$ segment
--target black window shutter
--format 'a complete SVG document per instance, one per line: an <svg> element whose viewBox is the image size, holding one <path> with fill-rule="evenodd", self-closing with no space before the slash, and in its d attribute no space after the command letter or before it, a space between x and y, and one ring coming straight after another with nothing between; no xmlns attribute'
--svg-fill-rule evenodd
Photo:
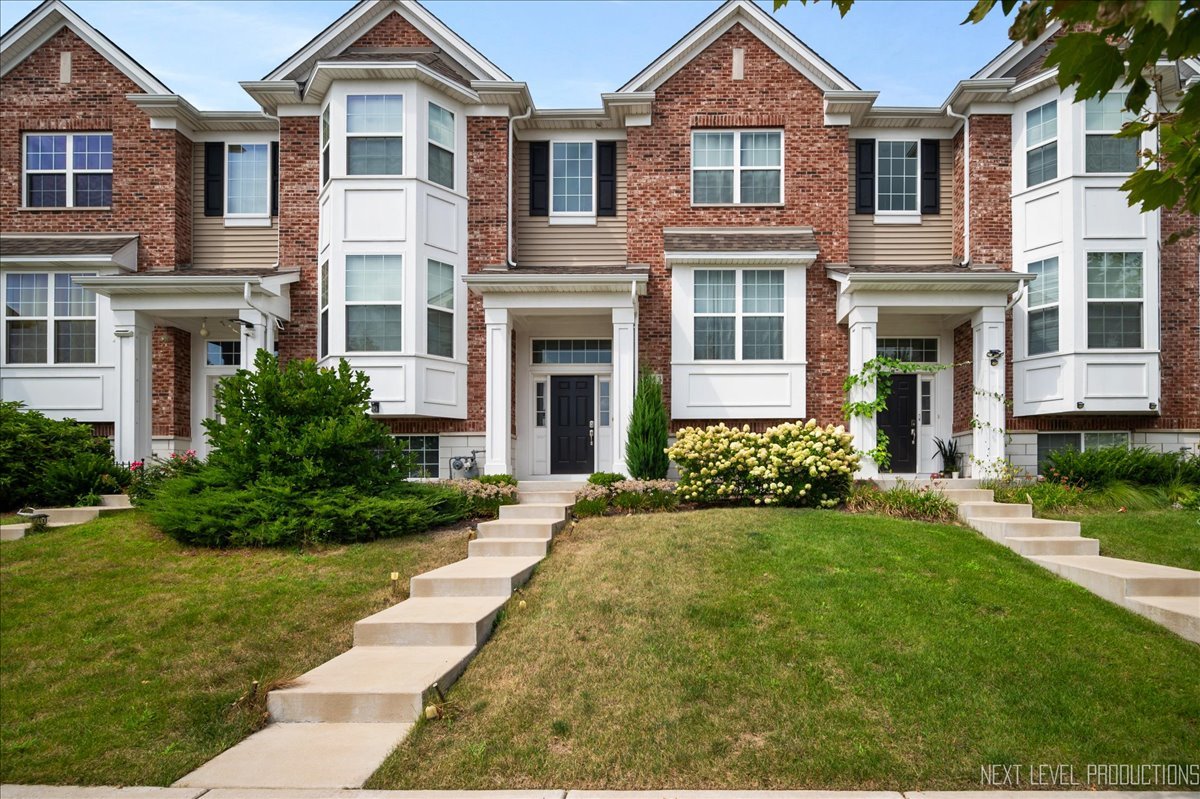
<svg viewBox="0 0 1200 799"><path fill-rule="evenodd" d="M270 193L270 213L273 217L279 215L279 142L271 142L270 149L270 176L271 184Z"/></svg>
<svg viewBox="0 0 1200 799"><path fill-rule="evenodd" d="M920 143L920 180L921 214L940 215L940 141L935 139L922 139Z"/></svg>
<svg viewBox="0 0 1200 799"><path fill-rule="evenodd" d="M597 215L609 217L616 216L616 142L612 141L597 142Z"/></svg>
<svg viewBox="0 0 1200 799"><path fill-rule="evenodd" d="M855 182L856 195L855 214L873 214L875 210L875 139L855 139L856 155Z"/></svg>
<svg viewBox="0 0 1200 799"><path fill-rule="evenodd" d="M543 141L534 141L529 143L530 171L530 216L549 216L549 142Z"/></svg>
<svg viewBox="0 0 1200 799"><path fill-rule="evenodd" d="M224 142L206 142L205 146L204 181L204 213L206 217L223 216L224 170Z"/></svg>

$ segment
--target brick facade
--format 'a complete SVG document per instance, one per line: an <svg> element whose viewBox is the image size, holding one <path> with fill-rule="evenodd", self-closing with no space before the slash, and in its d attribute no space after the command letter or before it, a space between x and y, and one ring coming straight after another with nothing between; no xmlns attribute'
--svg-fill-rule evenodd
<svg viewBox="0 0 1200 799"><path fill-rule="evenodd" d="M279 168L283 177L279 191L279 262L282 269L300 269L300 279L290 286L291 319L278 334L279 356L282 361L298 358L315 358L317 354L318 314L318 275L320 163L319 117L284 117L280 119Z"/></svg>
<svg viewBox="0 0 1200 799"><path fill-rule="evenodd" d="M398 13L393 11L356 39L350 47L363 49L372 48L430 48L435 47L434 43Z"/></svg>
<svg viewBox="0 0 1200 799"><path fill-rule="evenodd" d="M192 434L191 419L191 338L188 332L174 327L158 326L152 334L153 361L152 386L152 435L182 438L190 438Z"/></svg>
<svg viewBox="0 0 1200 799"><path fill-rule="evenodd" d="M993 265L1012 270L1012 218L1011 214L1012 164L1011 117L1006 115L978 115L970 117L970 259L973 264Z"/></svg>

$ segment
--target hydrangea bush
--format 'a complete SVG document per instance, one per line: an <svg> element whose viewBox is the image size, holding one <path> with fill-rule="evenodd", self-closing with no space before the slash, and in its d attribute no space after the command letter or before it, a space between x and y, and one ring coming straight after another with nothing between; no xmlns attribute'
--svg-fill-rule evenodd
<svg viewBox="0 0 1200 799"><path fill-rule="evenodd" d="M703 428L685 428L678 431L676 443L666 451L679 468L680 476L678 491L681 500L699 502L749 502L766 505L833 507L842 503L849 493L860 460L852 445L852 436L840 425L819 426L814 420L777 425L761 433L751 431L748 425L738 428L720 424Z"/></svg>

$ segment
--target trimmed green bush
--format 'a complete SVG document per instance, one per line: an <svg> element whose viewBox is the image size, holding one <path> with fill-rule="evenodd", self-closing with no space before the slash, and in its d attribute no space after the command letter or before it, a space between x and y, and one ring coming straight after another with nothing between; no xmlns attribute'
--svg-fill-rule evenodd
<svg viewBox="0 0 1200 799"><path fill-rule="evenodd" d="M608 472L598 472L590 475L587 481L590 484L609 488L618 482L625 481L626 477L620 473Z"/></svg>
<svg viewBox="0 0 1200 799"><path fill-rule="evenodd" d="M668 414L663 400L661 380L658 376L644 369L640 374L630 419L626 451L626 465L632 478L647 480L657 480L666 478L669 467L669 460L666 452L668 441Z"/></svg>
<svg viewBox="0 0 1200 799"><path fill-rule="evenodd" d="M483 475L477 478L477 481L485 485L504 486L510 486L515 487L519 484L516 477L510 474L495 474L493 475Z"/></svg>

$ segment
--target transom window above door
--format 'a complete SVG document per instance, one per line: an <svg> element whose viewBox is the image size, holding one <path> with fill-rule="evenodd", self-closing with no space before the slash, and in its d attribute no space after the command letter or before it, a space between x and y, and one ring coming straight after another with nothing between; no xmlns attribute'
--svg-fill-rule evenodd
<svg viewBox="0 0 1200 799"><path fill-rule="evenodd" d="M692 201L694 205L759 204L778 204L782 202L782 131L693 131L692 136Z"/></svg>
<svg viewBox="0 0 1200 799"><path fill-rule="evenodd" d="M532 344L532 352L531 359L533 364L612 364L612 339L533 339Z"/></svg>
<svg viewBox="0 0 1200 799"><path fill-rule="evenodd" d="M877 343L877 356L885 358L890 358L909 363L938 363L938 338L892 338L880 337Z"/></svg>

